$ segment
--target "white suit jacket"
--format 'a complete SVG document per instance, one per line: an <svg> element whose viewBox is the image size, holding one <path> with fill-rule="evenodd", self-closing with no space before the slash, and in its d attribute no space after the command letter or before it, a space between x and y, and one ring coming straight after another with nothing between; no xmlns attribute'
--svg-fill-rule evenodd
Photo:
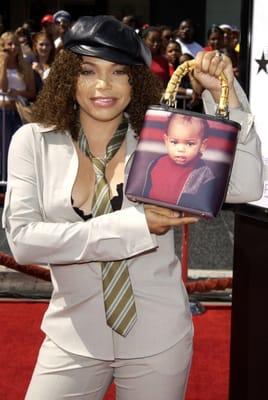
<svg viewBox="0 0 268 400"><path fill-rule="evenodd" d="M192 327L191 315L188 303L188 297L181 279L181 266L174 250L173 230L160 236L150 234L146 222L143 206L130 202L125 196L121 210L85 221L81 219L73 209L71 202L71 192L77 172L78 162L76 151L69 133L60 133L36 124L28 124L21 127L13 137L10 147L8 162L8 184L3 215L3 222L10 247L17 262L24 264L50 264L54 292L42 323L42 330L56 343L65 350L85 356L107 360L122 358L142 357L156 354L169 348L181 339ZM136 304L138 320L125 339L106 326L102 289L100 261L114 260L127 258ZM259 140L252 126L253 119L250 113L235 109L231 114L231 119L242 122L242 128L227 197L227 201L240 203L257 199L262 195L262 165ZM127 151L125 163L125 182L131 163L131 157L136 147L136 140L130 128L127 134ZM207 99L208 111L214 112L212 99Z"/></svg>

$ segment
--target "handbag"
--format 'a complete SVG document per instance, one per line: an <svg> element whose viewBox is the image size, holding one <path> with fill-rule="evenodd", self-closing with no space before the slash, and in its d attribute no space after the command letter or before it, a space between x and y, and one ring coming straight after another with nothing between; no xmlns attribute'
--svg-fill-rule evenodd
<svg viewBox="0 0 268 400"><path fill-rule="evenodd" d="M159 105L150 106L146 112L143 125L128 176L126 187L126 196L132 201L154 204L182 212L209 218L213 218L217 216L225 199L234 158L240 124L228 119L228 81L223 73L219 78L221 85L221 95L215 116L188 111L175 108L177 91L183 76L194 68L194 60L183 63L175 70L168 84L165 92Z"/></svg>

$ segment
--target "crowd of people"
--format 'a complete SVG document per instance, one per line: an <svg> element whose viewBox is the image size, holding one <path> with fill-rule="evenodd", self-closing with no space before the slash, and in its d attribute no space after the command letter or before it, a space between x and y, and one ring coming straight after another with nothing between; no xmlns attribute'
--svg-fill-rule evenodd
<svg viewBox="0 0 268 400"><path fill-rule="evenodd" d="M48 14L42 17L40 22L28 20L15 30L2 33L0 40L0 101L1 110L5 106L5 150L1 145L1 159L6 156L12 134L16 131L20 125L30 120L30 104L35 101L49 73L51 65L62 46L62 38L65 32L71 27L74 22L70 13L64 10L60 10L53 14ZM235 75L239 76L239 31L226 24L219 26L213 25L208 31L206 43L200 44L194 41L195 31L193 22L189 19L182 20L176 29L166 26L152 26L148 24L139 27L134 15L127 15L122 18L122 22L136 30L150 50L152 55L151 71L159 78L164 89L175 69L183 62L194 58L199 50L211 51L217 49L231 58ZM199 96L193 91L189 79L185 77L177 94L186 97L187 102L179 100L179 106L183 106L188 109L200 111L201 103ZM3 118L1 112L0 119L0 129L2 130Z"/></svg>
<svg viewBox="0 0 268 400"><path fill-rule="evenodd" d="M0 105L1 109L0 118L0 125L1 133L0 137L1 167L1 176L2 180L6 180L6 169L5 167L8 150L12 135L23 123L31 121L31 106L35 101L49 73L51 65L54 61L56 54L62 47L62 42L61 38L71 25L71 15L66 11L60 10L53 15L45 15L41 20L39 24L31 20L26 21L19 27L13 31L6 31L1 34L0 39Z"/></svg>

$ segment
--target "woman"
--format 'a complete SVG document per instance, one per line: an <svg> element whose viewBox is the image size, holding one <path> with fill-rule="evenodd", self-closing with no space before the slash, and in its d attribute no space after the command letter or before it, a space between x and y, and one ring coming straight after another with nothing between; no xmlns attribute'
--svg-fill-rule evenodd
<svg viewBox="0 0 268 400"><path fill-rule="evenodd" d="M55 49L54 42L51 36L50 36L44 32L37 32L33 37L33 52L35 56L36 61L32 63L32 67L35 72L37 72L43 82L46 79L49 73L51 65L54 60L55 56Z"/></svg>
<svg viewBox="0 0 268 400"><path fill-rule="evenodd" d="M4 166L10 141L13 134L21 125L22 123L16 107L16 99L24 98L26 101L35 97L35 86L33 74L31 67L23 58L22 52L19 41L14 32L4 32L0 38L0 90L2 93L0 96L0 106L2 110L5 109L5 132L2 132L2 112L0 117L1 135L2 144L1 148L2 152L2 174L5 168Z"/></svg>
<svg viewBox="0 0 268 400"><path fill-rule="evenodd" d="M180 45L176 42L172 40L170 40L166 47L165 55L167 59L169 66L169 72L170 78L174 72L179 65L180 63L180 57L182 54Z"/></svg>
<svg viewBox="0 0 268 400"><path fill-rule="evenodd" d="M26 396L26 400L54 400L62 398L79 399L102 399L113 378L117 388L117 399L132 400L136 399L174 400L183 399L190 367L192 351L192 324L187 295L181 279L181 266L175 254L172 227L198 221L190 216L181 217L178 213L159 207L134 203L125 198L123 190L147 105L160 101L159 83L149 70L150 53L134 31L111 16L81 17L64 38L64 49L57 56L35 108L36 124L30 124L21 128L13 139L9 155L9 174L3 221L12 252L19 263L50 264L54 291L42 325L46 338L40 350L37 364ZM244 123L227 200L238 202L253 200L261 196L262 186L259 140L250 124ZM210 112L219 98L219 82L215 77L224 69L229 81L231 117L248 120L248 114L238 109L239 104L234 87L232 70L227 56L223 59L212 53L198 54L195 76L196 91L206 86L211 94L206 104ZM247 180L239 167L241 162L247 164Z"/></svg>
<svg viewBox="0 0 268 400"><path fill-rule="evenodd" d="M159 28L151 26L141 31L141 35L146 45L150 50L152 55L152 60L150 68L153 73L157 76L165 88L169 80L169 66L166 57L161 54L161 32Z"/></svg>
<svg viewBox="0 0 268 400"><path fill-rule="evenodd" d="M164 25L159 27L161 38L160 55L161 53L164 57L165 56L166 50L166 48L169 42L173 40L173 32L171 28L171 27Z"/></svg>
<svg viewBox="0 0 268 400"><path fill-rule="evenodd" d="M210 51L217 50L221 51L223 48L224 33L223 30L216 25L212 25L209 29L207 33L207 44L205 48L204 46L204 51Z"/></svg>

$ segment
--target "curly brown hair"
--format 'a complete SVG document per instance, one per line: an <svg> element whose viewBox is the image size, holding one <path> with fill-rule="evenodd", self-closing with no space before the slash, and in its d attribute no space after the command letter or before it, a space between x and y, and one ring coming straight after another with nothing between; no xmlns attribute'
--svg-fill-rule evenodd
<svg viewBox="0 0 268 400"><path fill-rule="evenodd" d="M74 140L77 140L80 125L78 115L78 110L74 110L75 95L77 82L81 69L82 57L67 50L63 49L58 53L43 87L33 107L33 121L41 124L45 126L54 126L57 131L69 131ZM129 116L129 122L134 131L138 134L141 128L146 110L150 104L159 104L163 90L163 86L157 77L153 75L147 66L138 65L136 66L128 66L127 71L132 89L131 101L126 110Z"/></svg>

